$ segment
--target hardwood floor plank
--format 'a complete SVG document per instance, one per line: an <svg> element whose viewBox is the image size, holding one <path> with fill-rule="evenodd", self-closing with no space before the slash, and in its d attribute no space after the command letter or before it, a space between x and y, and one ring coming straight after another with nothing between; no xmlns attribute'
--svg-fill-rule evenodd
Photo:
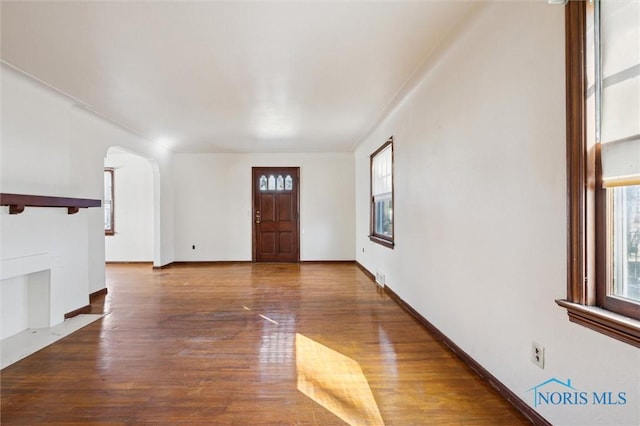
<svg viewBox="0 0 640 426"><path fill-rule="evenodd" d="M367 424L406 425L440 424L501 425L528 424L526 419L383 292L354 264L224 264L193 267L182 265L160 270L134 265L107 265L107 294L92 298L92 312L106 312L103 318L39 352L2 370L0 423L4 424L122 424L157 423L165 424L310 425Z"/></svg>

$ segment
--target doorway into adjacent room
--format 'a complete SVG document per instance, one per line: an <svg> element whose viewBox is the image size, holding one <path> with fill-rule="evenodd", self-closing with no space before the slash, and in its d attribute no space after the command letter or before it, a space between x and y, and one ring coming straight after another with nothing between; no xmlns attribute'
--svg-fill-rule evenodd
<svg viewBox="0 0 640 426"><path fill-rule="evenodd" d="M108 150L105 160L105 261L110 262L137 262L150 263L155 260L155 213L155 197L153 165L149 160L130 151L119 147L112 147Z"/></svg>

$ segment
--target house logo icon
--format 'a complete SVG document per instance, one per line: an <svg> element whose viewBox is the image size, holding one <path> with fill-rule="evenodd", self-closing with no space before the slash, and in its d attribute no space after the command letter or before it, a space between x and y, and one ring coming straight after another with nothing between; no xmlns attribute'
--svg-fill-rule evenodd
<svg viewBox="0 0 640 426"><path fill-rule="evenodd" d="M584 404L588 403L585 392L580 392L571 385L571 379L567 379L566 383L556 378L551 378L531 388L527 392L533 391L534 397L534 407L541 405L551 404L552 405L564 405L563 402L567 401L571 401L571 397L578 396L583 393L585 400Z"/></svg>

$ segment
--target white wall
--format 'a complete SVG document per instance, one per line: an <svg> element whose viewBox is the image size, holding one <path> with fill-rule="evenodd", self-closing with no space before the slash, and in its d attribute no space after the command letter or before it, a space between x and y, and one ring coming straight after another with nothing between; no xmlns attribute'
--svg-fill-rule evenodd
<svg viewBox="0 0 640 426"><path fill-rule="evenodd" d="M2 63L2 121L0 153L0 192L102 199L104 158L110 146L117 145L138 153L154 161L155 191L157 233L162 236L156 251L156 262L162 264L173 261L173 188L171 178L171 156L165 152L155 150L152 144L136 135L92 113L60 93L7 66ZM0 209L0 266L19 263L19 259L35 259L46 258L50 272L50 326L62 322L64 314L89 304L89 294L105 287L104 264L104 234L102 208L81 209L77 214L68 215L66 209L42 208L28 208L20 215L8 215L8 206ZM0 315L4 330L16 330L23 327L24 314L10 315L3 309ZM2 305L24 304L19 295L25 293L23 288L3 293ZM11 286L21 282L12 280Z"/></svg>
<svg viewBox="0 0 640 426"><path fill-rule="evenodd" d="M175 216L175 256L177 261L214 261L227 260L246 261L252 259L251 166L300 166L300 191L301 260L354 260L354 160L352 152L331 154L179 154L175 156L176 211Z"/></svg>
<svg viewBox="0 0 640 426"><path fill-rule="evenodd" d="M0 192L77 197L83 197L82 191L76 191L71 182L69 111L73 104L69 100L29 80L3 66L2 71L2 152L0 172ZM87 304L89 291L87 258L88 249L87 238L90 212L86 208L74 215L68 215L65 209L50 209L28 208L20 215L8 215L8 207L2 207L0 214L1 251L0 256L1 264L10 259L25 258L46 253L51 258L51 297L50 324L62 322L64 314ZM14 319L2 311L0 320L13 324ZM15 331L17 327L10 325L2 328ZM23 306L24 301L16 300L16 306ZM3 303L14 303L3 296Z"/></svg>
<svg viewBox="0 0 640 426"><path fill-rule="evenodd" d="M105 236L105 255L106 261L152 261L154 254L153 248L154 236L154 222L153 200L154 192L152 167L148 160L117 148L110 148L105 159L105 167L114 167L114 190L115 194L114 211L115 235Z"/></svg>
<svg viewBox="0 0 640 426"><path fill-rule="evenodd" d="M575 388L588 392L626 392L628 402L624 405L538 406L537 410L553 424L592 425L639 425L640 350L569 322L565 311L553 302L566 296L566 201L565 178L564 9L544 2L494 3L478 12L477 16L443 48L415 88L356 149L356 259L371 271L380 270L393 290L529 405L534 405L531 388L551 378L570 379ZM391 250L368 241L369 218L369 155L393 134L395 143L395 249ZM530 347L533 340L546 347L546 366L543 371L530 361Z"/></svg>

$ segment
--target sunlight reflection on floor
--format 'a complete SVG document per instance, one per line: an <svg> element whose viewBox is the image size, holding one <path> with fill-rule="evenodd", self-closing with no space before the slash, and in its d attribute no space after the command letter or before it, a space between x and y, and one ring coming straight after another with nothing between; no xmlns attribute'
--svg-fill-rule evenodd
<svg viewBox="0 0 640 426"><path fill-rule="evenodd" d="M296 333L296 351L297 385L298 390L339 417L350 425L384 425L380 412L368 383L358 363L352 359L298 333Z"/></svg>

